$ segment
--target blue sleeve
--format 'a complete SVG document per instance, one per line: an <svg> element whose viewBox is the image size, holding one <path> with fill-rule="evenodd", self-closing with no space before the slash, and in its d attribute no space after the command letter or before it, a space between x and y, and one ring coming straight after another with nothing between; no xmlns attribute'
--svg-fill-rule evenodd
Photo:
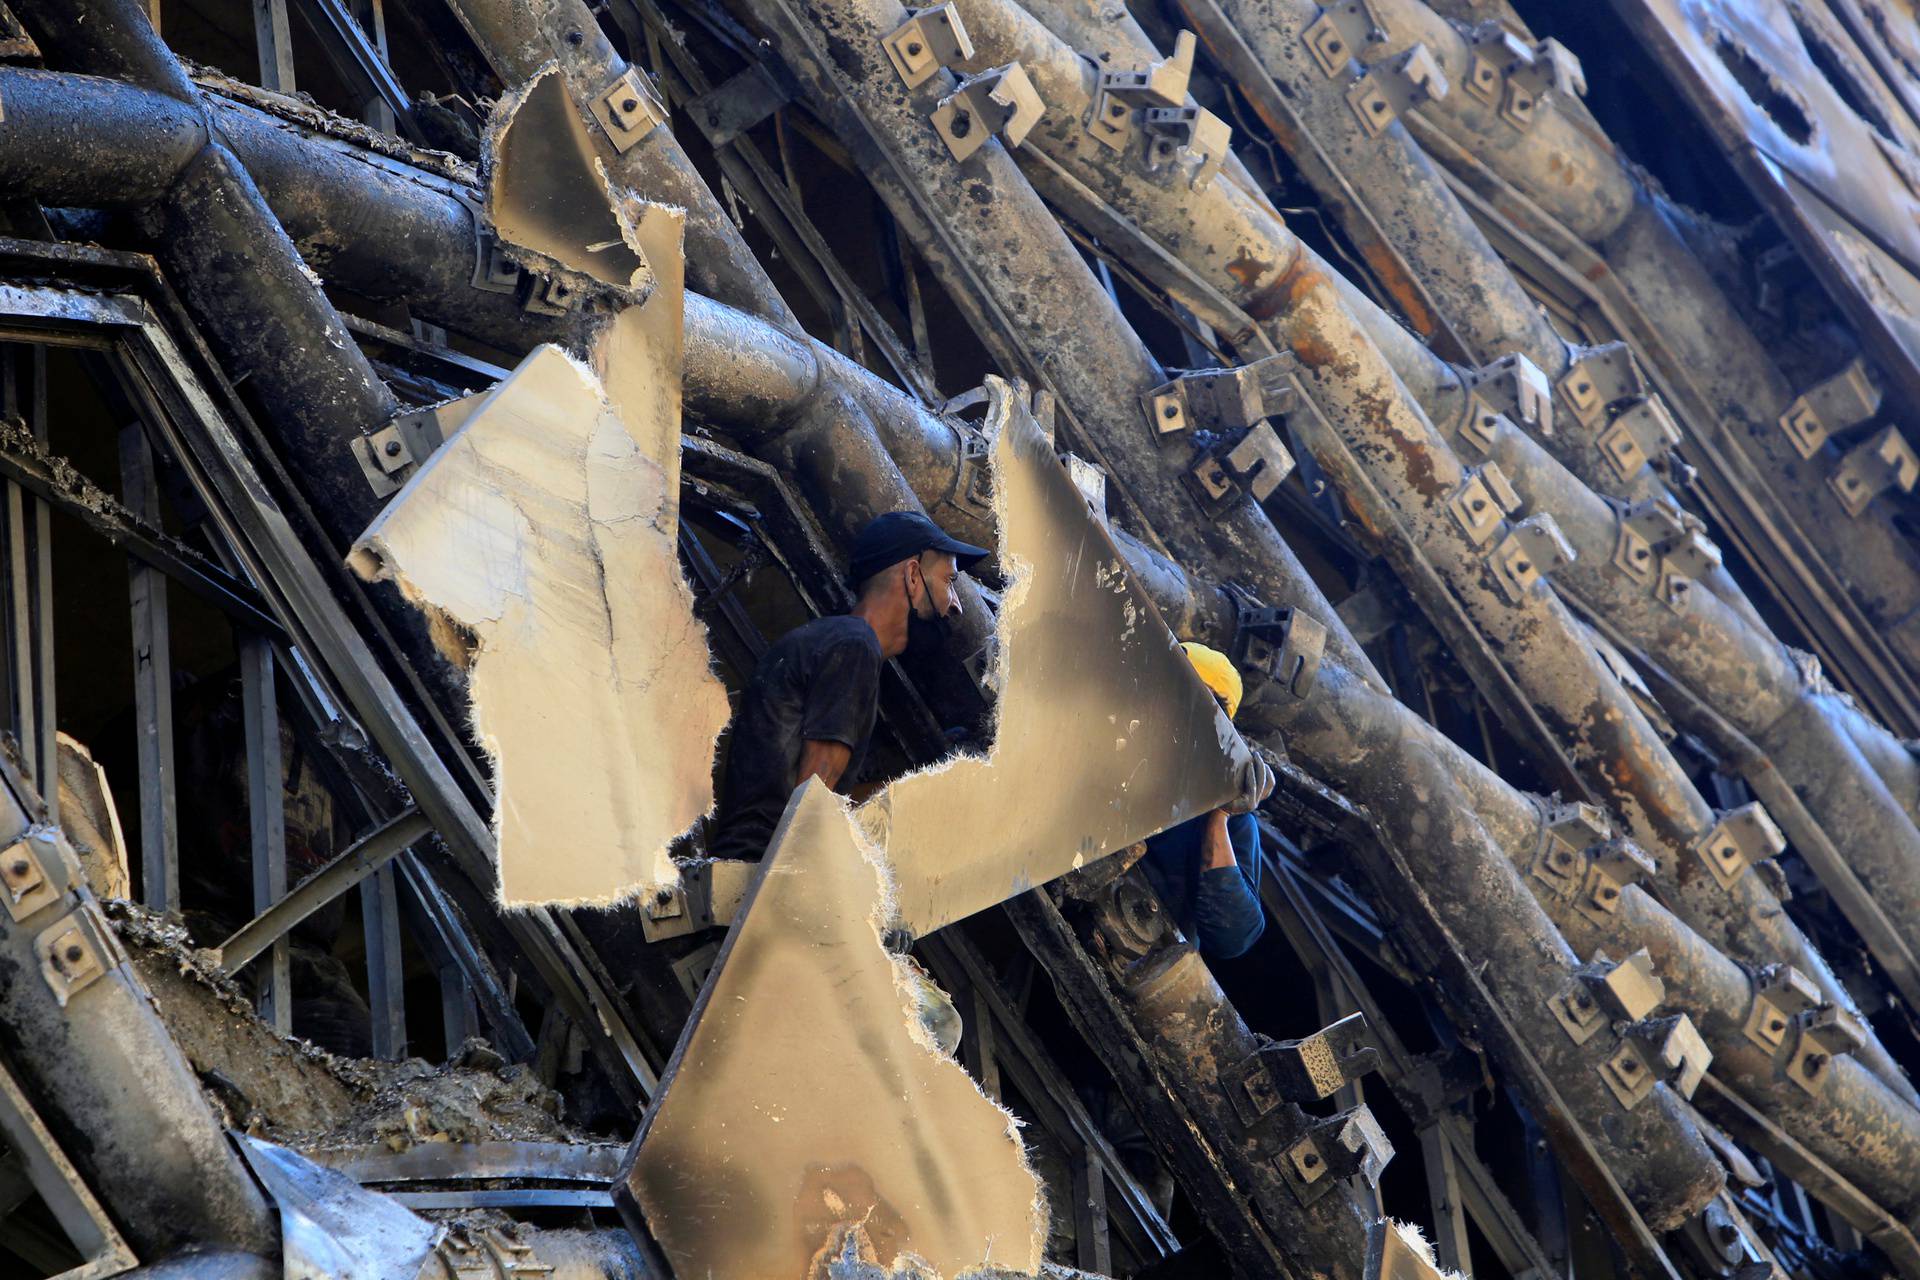
<svg viewBox="0 0 1920 1280"><path fill-rule="evenodd" d="M1234 958L1247 952L1264 931L1265 919L1258 892L1261 863L1261 850L1257 820L1250 813L1229 818L1228 833L1238 866L1202 871L1196 900L1197 945L1204 956L1223 959Z"/></svg>

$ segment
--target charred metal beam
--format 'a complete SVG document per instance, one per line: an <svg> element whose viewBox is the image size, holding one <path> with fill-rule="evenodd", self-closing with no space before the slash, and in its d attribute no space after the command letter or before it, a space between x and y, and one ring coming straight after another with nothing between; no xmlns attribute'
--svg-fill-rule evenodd
<svg viewBox="0 0 1920 1280"><path fill-rule="evenodd" d="M191 1245L271 1252L280 1237L272 1214L227 1141L192 1069L165 1028L79 869L78 859L59 830L36 824L41 803L9 760L0 763L0 898L0 946L10 978L0 986L0 1045L31 1105L117 1221L140 1256L160 1257Z"/></svg>
<svg viewBox="0 0 1920 1280"><path fill-rule="evenodd" d="M233 377L245 379L258 403L272 407L276 431L297 462L319 513L341 546L351 540L366 504L363 485L329 464L344 441L384 425L399 408L320 290L242 164L219 139L204 133L148 210L153 250ZM191 117L205 110L202 97L134 0L86 0L73 4L34 6L24 20L51 65L103 71L172 99ZM178 142L185 152L190 134Z"/></svg>

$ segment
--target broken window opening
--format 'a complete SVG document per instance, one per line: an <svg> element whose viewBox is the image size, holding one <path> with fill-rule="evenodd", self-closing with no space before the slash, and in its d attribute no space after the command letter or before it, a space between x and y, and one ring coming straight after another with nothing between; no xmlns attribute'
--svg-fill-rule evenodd
<svg viewBox="0 0 1920 1280"><path fill-rule="evenodd" d="M1810 144L1817 130L1814 122L1795 96L1745 48L1725 33L1716 33L1713 42L1714 52L1748 97L1791 140L1802 146Z"/></svg>
<svg viewBox="0 0 1920 1280"><path fill-rule="evenodd" d="M1856 69L1850 56L1837 47L1828 36L1811 26L1798 7L1789 9L1794 25L1813 64L1846 107L1888 141L1897 144L1898 140L1876 98Z"/></svg>

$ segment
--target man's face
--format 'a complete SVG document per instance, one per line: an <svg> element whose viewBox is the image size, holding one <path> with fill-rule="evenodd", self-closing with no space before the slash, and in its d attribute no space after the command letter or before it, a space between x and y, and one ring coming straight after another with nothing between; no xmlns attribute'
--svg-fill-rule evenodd
<svg viewBox="0 0 1920 1280"><path fill-rule="evenodd" d="M956 620L961 616L962 608L957 590L958 571L956 557L949 553L927 552L908 564L908 588L914 616L926 620L945 619L949 621Z"/></svg>

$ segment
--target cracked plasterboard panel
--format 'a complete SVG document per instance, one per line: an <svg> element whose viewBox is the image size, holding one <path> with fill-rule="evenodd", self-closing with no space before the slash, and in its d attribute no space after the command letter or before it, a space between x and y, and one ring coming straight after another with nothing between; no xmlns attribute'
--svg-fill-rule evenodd
<svg viewBox="0 0 1920 1280"><path fill-rule="evenodd" d="M666 846L710 808L713 747L729 715L725 689L710 670L708 645L678 564L668 466L649 449L678 434L636 429L610 401L594 372L553 345L537 348L477 406L453 437L431 456L357 542L349 561L364 578L393 578L410 601L472 634L468 690L475 731L493 763L501 897L506 904L608 903L676 882Z"/></svg>
<svg viewBox="0 0 1920 1280"><path fill-rule="evenodd" d="M795 793L769 846L764 865L664 1075L658 1100L630 1149L620 1184L678 1275L727 1280L809 1275L823 1243L841 1223L859 1223L883 1265L910 1254L950 1277L989 1263L1026 1273L1040 1266L1046 1219L1040 1183L1028 1165L1013 1116L980 1092L957 1061L932 1047L919 1015L921 977L882 945L882 929L894 909L879 852L863 839L843 800L812 779Z"/></svg>
<svg viewBox="0 0 1920 1280"><path fill-rule="evenodd" d="M857 813L870 838L887 851L897 881L901 924L918 937L1235 799L1254 765L1247 747L1198 678L1157 611L1030 414L1003 382L991 378L988 416L1001 561L1011 578L999 612L995 679L999 692L995 745L988 757L966 757L896 780Z"/></svg>

